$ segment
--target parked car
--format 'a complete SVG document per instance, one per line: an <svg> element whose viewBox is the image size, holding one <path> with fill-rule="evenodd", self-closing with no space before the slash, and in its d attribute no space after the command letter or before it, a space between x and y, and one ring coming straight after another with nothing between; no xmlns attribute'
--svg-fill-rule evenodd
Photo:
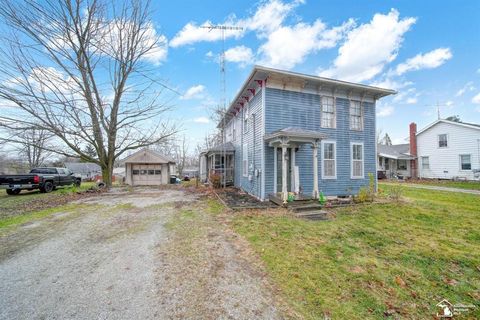
<svg viewBox="0 0 480 320"><path fill-rule="evenodd" d="M189 181L192 179L187 175L185 175L183 179L183 181Z"/></svg>
<svg viewBox="0 0 480 320"><path fill-rule="evenodd" d="M6 189L7 194L12 195L17 195L23 190L33 190L38 189L43 193L48 193L61 186L68 186L73 185L80 186L81 182L81 178L74 175L71 171L66 168L61 168L45 167L43 168L34 168L28 174L14 175L0 175L0 189Z"/></svg>
<svg viewBox="0 0 480 320"><path fill-rule="evenodd" d="M170 184L177 184L181 183L181 179L179 178L175 175L171 175L170 178Z"/></svg>

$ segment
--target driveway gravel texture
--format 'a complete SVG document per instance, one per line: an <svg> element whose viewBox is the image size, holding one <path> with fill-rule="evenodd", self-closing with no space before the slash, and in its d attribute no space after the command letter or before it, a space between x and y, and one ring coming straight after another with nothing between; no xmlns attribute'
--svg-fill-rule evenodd
<svg viewBox="0 0 480 320"><path fill-rule="evenodd" d="M40 220L27 223L0 235L0 319L283 319L281 303L275 297L275 289L270 286L261 265L244 240L237 236L219 216L209 211L213 201L200 194L177 188L134 188L133 191L117 190L77 201L74 205Z"/></svg>

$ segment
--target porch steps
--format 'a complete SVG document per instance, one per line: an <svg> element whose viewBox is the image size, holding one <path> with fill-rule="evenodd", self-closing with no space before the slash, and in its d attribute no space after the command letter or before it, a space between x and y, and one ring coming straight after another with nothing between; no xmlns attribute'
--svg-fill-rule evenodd
<svg viewBox="0 0 480 320"><path fill-rule="evenodd" d="M323 206L321 205L317 202L309 202L305 203L298 203L288 204L288 208L292 211L295 212L305 212L314 211L322 209Z"/></svg>

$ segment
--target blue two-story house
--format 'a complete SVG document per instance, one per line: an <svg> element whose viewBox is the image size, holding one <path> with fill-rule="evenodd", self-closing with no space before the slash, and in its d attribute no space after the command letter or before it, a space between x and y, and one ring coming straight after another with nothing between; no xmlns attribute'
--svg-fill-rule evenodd
<svg viewBox="0 0 480 320"><path fill-rule="evenodd" d="M274 195L285 201L290 191L302 198L312 197L316 199L321 191L324 195L341 196L356 194L362 186L369 186L369 172L376 178L376 135L375 104L378 99L396 93L395 91L359 84L263 67L255 66L226 112L218 127L223 129L225 143L205 152L201 157L200 171L207 177L212 171L224 174L225 181L262 200Z"/></svg>

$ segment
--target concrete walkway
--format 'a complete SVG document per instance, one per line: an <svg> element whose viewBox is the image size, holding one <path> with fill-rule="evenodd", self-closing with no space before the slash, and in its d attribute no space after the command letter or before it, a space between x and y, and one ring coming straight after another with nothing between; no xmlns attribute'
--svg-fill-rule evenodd
<svg viewBox="0 0 480 320"><path fill-rule="evenodd" d="M464 193L469 194L480 195L480 190L476 190L464 189L449 187L436 186L428 185L417 184L405 183L400 183L401 185L414 188L433 190L440 191L453 192ZM395 185L395 183L385 182L381 182L382 184L391 185Z"/></svg>

